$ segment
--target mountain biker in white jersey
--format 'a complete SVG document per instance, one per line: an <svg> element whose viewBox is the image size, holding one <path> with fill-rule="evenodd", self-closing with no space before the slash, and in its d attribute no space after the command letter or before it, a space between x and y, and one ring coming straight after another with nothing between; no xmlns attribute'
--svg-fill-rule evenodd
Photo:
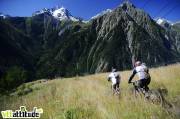
<svg viewBox="0 0 180 119"><path fill-rule="evenodd" d="M149 74L149 71L146 65L144 64L146 63L142 63L139 61L138 60L135 64L135 69L134 67L133 72L129 79L128 83L131 83L131 81L135 75L136 73L138 75L139 79L137 82L137 86L140 88L144 88L145 91L148 91L149 89L148 85L150 84L151 78Z"/></svg>
<svg viewBox="0 0 180 119"><path fill-rule="evenodd" d="M112 69L112 72L110 73L108 77L108 81L111 81L112 83L112 87L113 93L114 95L116 91L119 91L120 80L121 78L117 71L115 70L117 69Z"/></svg>

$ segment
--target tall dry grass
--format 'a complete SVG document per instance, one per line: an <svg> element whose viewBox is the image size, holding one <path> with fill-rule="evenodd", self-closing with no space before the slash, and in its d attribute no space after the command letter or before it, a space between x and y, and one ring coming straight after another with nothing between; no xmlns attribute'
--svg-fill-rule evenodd
<svg viewBox="0 0 180 119"><path fill-rule="evenodd" d="M17 109L22 105L26 106L30 110L35 106L43 108L44 112L41 118L44 119L173 119L178 118L164 110L161 106L152 104L146 101L142 98L135 98L130 92L131 85L128 85L127 81L132 71L124 71L120 73L122 80L120 85L121 87L121 97L113 96L110 87L111 84L106 80L108 73L96 74L83 77L78 77L63 79L64 80L58 79L40 83L38 81L36 82L25 84L30 85L33 90L33 92L20 96L16 96L16 93L12 96L3 97L0 102L2 110L11 109ZM166 98L170 101L172 101L177 98L180 94L180 64L170 66L150 69L150 73L152 78L152 83L150 84L150 88L153 89L161 87L168 89L168 94Z"/></svg>

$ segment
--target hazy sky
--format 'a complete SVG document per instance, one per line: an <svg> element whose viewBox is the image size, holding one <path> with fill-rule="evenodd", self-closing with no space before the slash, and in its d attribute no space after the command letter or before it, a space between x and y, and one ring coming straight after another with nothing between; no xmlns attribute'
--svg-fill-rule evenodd
<svg viewBox="0 0 180 119"><path fill-rule="evenodd" d="M33 12L40 10L44 8L51 8L57 6L63 6L69 10L73 16L81 17L85 19L86 20L90 19L90 18L103 10L110 8L111 9L115 8L122 3L123 0L0 0L0 12L13 16L31 16ZM136 6L143 9L150 14L151 17L154 18L158 17L162 17L169 20L174 22L176 21L180 21L180 0L129 0Z"/></svg>

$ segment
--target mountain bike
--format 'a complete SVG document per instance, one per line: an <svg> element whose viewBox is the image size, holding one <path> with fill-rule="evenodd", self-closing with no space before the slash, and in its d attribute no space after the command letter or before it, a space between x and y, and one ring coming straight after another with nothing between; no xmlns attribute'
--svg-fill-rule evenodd
<svg viewBox="0 0 180 119"><path fill-rule="evenodd" d="M120 89L117 85L114 89L113 87L112 84L111 86L112 94L118 96L120 95Z"/></svg>
<svg viewBox="0 0 180 119"><path fill-rule="evenodd" d="M153 103L153 104L157 104L163 106L163 98L164 100L162 93L161 95L161 91L157 90L150 90L146 91L145 88L142 88L138 86L138 81L134 81L130 82L132 83L134 87L133 92L134 96L136 97L141 96L139 97L144 97L144 99Z"/></svg>

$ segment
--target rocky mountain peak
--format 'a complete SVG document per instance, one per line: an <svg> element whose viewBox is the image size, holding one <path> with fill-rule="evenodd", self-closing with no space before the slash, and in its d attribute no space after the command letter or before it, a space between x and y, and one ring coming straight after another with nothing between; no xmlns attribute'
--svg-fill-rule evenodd
<svg viewBox="0 0 180 119"><path fill-rule="evenodd" d="M42 14L48 14L52 16L56 19L61 21L64 20L79 21L79 19L71 15L71 14L68 9L64 8L66 7L61 7L57 6L56 7L49 9L45 8L41 10L34 13L33 16L39 15Z"/></svg>
<svg viewBox="0 0 180 119"><path fill-rule="evenodd" d="M134 4L129 1L125 1L119 6L121 7L125 10L132 8L136 8Z"/></svg>

